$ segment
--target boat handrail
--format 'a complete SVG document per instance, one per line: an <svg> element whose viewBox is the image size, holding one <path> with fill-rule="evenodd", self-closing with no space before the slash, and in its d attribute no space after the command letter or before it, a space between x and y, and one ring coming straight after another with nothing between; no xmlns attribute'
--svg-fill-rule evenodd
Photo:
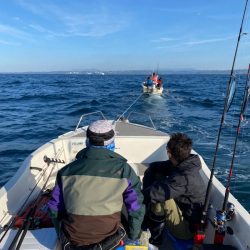
<svg viewBox="0 0 250 250"><path fill-rule="evenodd" d="M105 121L106 119L106 118L102 112L103 111L97 111L93 112L81 115L81 116L75 129L75 131L78 129L80 124L84 117L99 113Z"/></svg>
<svg viewBox="0 0 250 250"><path fill-rule="evenodd" d="M155 129L156 131L156 128L150 115L148 114L138 112L134 111L132 111L128 114L127 119L128 121L130 116L132 113L143 115L148 117L151 124L154 130Z"/></svg>

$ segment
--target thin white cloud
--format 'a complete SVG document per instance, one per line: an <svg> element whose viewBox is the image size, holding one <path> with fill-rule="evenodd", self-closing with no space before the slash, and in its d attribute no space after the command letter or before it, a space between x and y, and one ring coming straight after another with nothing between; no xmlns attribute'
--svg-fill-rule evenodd
<svg viewBox="0 0 250 250"><path fill-rule="evenodd" d="M192 8L190 5L190 8L157 8L156 6L155 11L159 11L167 13L170 13L177 14L175 13L179 14L177 13L184 14L192 14L200 16L201 14L201 12L205 12L206 10L206 8L201 8L200 6L196 8Z"/></svg>
<svg viewBox="0 0 250 250"><path fill-rule="evenodd" d="M56 36L103 36L120 31L127 25L127 19L122 17L119 13L114 13L110 10L102 7L103 6L98 6L98 8L92 10L91 12L87 11L88 14L83 14L87 8L86 6L83 6L84 2L81 2L82 6L69 6L63 7L60 5L56 5L50 2L36 2L25 0L19 0L19 2L22 7L43 18L51 20L56 24L57 30L49 30L40 26L36 24L31 24L34 26L29 26L38 31L42 32L46 32Z"/></svg>
<svg viewBox="0 0 250 250"><path fill-rule="evenodd" d="M47 29L40 25L34 24L30 24L27 26L33 29L33 30L38 32L41 33L51 36L62 36L63 34L56 32L50 31L52 30Z"/></svg>
<svg viewBox="0 0 250 250"><path fill-rule="evenodd" d="M165 37L161 37L163 38L160 38L150 41L156 43L161 43L175 41L180 39Z"/></svg>
<svg viewBox="0 0 250 250"><path fill-rule="evenodd" d="M218 15L220 14L216 15L215 14L213 15L207 15L207 18L215 21L224 21L222 22L228 21L232 21L233 19L238 20L239 17L237 13L229 13L226 15Z"/></svg>
<svg viewBox="0 0 250 250"><path fill-rule="evenodd" d="M65 34L69 36L103 36L120 31L121 30L126 26L126 22L114 16L109 16L109 15L105 13L95 14L96 13L85 15L79 15L75 14L71 15L66 15L66 13L61 13L58 11L56 11L58 19L64 24L65 28Z"/></svg>
<svg viewBox="0 0 250 250"><path fill-rule="evenodd" d="M0 40L0 44L7 45L17 46L21 44L19 43L10 42L5 40L4 40Z"/></svg>
<svg viewBox="0 0 250 250"><path fill-rule="evenodd" d="M111 27L107 29L108 26L106 24L106 29L99 29L99 25L92 25L90 29L87 24L83 25L85 26L85 29L79 28L74 25L68 25L67 29L64 31L58 32L47 29L40 25L34 24L29 24L28 26L34 30L40 33L42 33L51 37L65 37L80 36L84 37L88 36L90 37L105 36L105 35L113 33L120 30L120 26L119 25L115 25L109 26Z"/></svg>
<svg viewBox="0 0 250 250"><path fill-rule="evenodd" d="M33 24L29 24L28 26L37 31L43 33L49 33L50 31L39 25Z"/></svg>
<svg viewBox="0 0 250 250"><path fill-rule="evenodd" d="M189 41L178 43L164 45L155 47L155 49L182 49L187 47L193 47L206 44L221 42L235 39L235 36L231 36L229 37L215 38L199 40ZM175 40L179 40L183 41L185 39L172 39Z"/></svg>
<svg viewBox="0 0 250 250"><path fill-rule="evenodd" d="M195 45L206 44L219 42L226 41L230 40L235 39L235 36L231 36L233 37L216 38L209 39L199 40L192 41L186 42L185 41L184 45L192 46Z"/></svg>
<svg viewBox="0 0 250 250"><path fill-rule="evenodd" d="M32 41L30 34L24 31L8 25L2 24L0 24L0 34L4 34L8 36L17 38L22 40L31 41Z"/></svg>
<svg viewBox="0 0 250 250"><path fill-rule="evenodd" d="M159 46L155 47L155 49L160 49L158 50L165 49L180 49L186 47L182 45L184 44L173 44L173 45Z"/></svg>

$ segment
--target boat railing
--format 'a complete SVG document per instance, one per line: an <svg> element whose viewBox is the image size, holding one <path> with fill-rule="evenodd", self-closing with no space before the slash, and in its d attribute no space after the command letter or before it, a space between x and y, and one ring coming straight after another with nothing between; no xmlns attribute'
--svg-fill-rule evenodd
<svg viewBox="0 0 250 250"><path fill-rule="evenodd" d="M131 111L128 115L126 119L129 121L129 116L130 118L131 114L137 114L142 115L148 117L149 120L151 124L153 129L157 129L156 128L152 119L150 115L148 114L138 112L134 111Z"/></svg>
<svg viewBox="0 0 250 250"><path fill-rule="evenodd" d="M140 116L144 116L148 117L150 124L151 122L151 127L156 130L156 128L152 119L150 115L134 111L131 111L125 119L124 114L123 116L119 116L117 120L117 121L120 120L120 121L123 120L127 120L129 121L130 116L133 114L139 114ZM93 112L81 115L81 116L79 120L75 129L76 132L84 118L87 118L85 117L90 116L95 114L99 114L102 118L102 119L107 120L102 111L97 111Z"/></svg>
<svg viewBox="0 0 250 250"><path fill-rule="evenodd" d="M96 111L94 112L89 113L85 114L84 114L81 116L75 129L75 132L79 127L79 126L83 119L84 118L91 115L96 114L100 114L101 117L105 120L106 120L106 118L102 112L103 111Z"/></svg>

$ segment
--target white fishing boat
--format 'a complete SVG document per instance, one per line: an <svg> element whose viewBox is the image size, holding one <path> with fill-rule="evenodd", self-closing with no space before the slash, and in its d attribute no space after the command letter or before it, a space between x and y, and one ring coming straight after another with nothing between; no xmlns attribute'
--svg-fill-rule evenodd
<svg viewBox="0 0 250 250"><path fill-rule="evenodd" d="M9 249L17 234L24 239L19 245L20 239L17 240L12 249L61 249L54 228L38 228L32 230L26 227L28 233L23 233L25 229L21 231L13 228L15 216L25 210L28 204L32 201L36 201L38 196L46 190L53 188L57 171L75 159L76 153L86 146L85 143L87 126L80 127L81 120L87 116L83 115L80 120L74 131L70 131L48 142L29 155L12 178L0 189L0 249L4 250ZM169 135L153 128L129 122L126 118L112 121L116 134L116 146L115 151L125 157L138 175L142 178L145 170L152 161L167 160L166 145L169 139ZM250 249L250 215L231 193L228 201L234 205L235 209L235 214L230 220L226 222L227 230L224 241L225 248L204 248L205 249L231 249L229 245L241 250ZM204 243L209 244L213 247L214 234L215 230L213 222L216 210L221 208L224 197L225 187L214 177L212 184L208 217L208 222L205 232L206 237ZM210 171L200 155L202 165L201 174L205 185L207 184L210 176ZM174 239L165 234L164 244L158 249L177 249L174 243ZM98 111L103 117L102 113Z"/></svg>
<svg viewBox="0 0 250 250"><path fill-rule="evenodd" d="M142 84L143 92L143 93L152 94L157 94L161 95L163 92L164 88L162 87L156 87L156 85L154 84L151 86L147 86L146 83L144 83Z"/></svg>

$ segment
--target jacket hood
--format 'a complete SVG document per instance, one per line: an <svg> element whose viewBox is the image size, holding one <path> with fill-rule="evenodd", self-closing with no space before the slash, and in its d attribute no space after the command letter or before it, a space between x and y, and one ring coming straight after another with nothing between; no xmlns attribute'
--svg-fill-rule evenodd
<svg viewBox="0 0 250 250"><path fill-rule="evenodd" d="M182 172L184 171L188 171L190 169L197 169L198 172L201 168L201 163L200 159L198 155L191 154L189 157L182 162L176 166L175 166L178 170Z"/></svg>

